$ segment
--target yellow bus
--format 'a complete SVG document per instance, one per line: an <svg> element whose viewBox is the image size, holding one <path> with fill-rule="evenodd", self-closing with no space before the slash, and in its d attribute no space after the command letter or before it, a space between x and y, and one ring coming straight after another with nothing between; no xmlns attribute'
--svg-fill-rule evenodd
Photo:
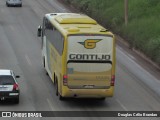
<svg viewBox="0 0 160 120"><path fill-rule="evenodd" d="M83 98L99 98L104 99L107 97L112 97L114 92L115 72L115 62L116 57L115 52L115 38L113 34L109 31L100 25L93 19L86 15L74 13L49 13L44 16L42 26L38 27L37 35L42 38L42 51L43 65L54 84L56 89L56 94L59 98L61 100L66 97Z"/></svg>

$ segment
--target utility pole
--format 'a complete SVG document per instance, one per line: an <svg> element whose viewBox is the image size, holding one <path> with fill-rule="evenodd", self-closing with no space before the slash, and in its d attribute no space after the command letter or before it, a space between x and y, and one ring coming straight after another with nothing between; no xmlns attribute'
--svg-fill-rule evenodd
<svg viewBox="0 0 160 120"><path fill-rule="evenodd" d="M125 12L124 10L125 14L125 24L127 27L128 21L128 0L124 0Z"/></svg>

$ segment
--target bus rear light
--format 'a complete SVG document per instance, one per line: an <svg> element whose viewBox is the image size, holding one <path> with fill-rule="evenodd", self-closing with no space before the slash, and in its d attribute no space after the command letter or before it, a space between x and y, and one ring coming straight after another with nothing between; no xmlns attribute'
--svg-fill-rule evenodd
<svg viewBox="0 0 160 120"><path fill-rule="evenodd" d="M114 86L115 80L115 75L112 75L111 82L111 86Z"/></svg>
<svg viewBox="0 0 160 120"><path fill-rule="evenodd" d="M68 77L69 76L65 75L63 77L63 85L67 86L65 85L67 85L67 81Z"/></svg>

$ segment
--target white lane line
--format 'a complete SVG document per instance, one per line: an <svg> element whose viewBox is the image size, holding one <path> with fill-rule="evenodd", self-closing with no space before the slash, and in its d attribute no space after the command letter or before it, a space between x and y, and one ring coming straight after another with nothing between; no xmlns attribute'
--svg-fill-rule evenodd
<svg viewBox="0 0 160 120"><path fill-rule="evenodd" d="M121 47L117 45L117 47L118 49L123 50L122 47Z"/></svg>
<svg viewBox="0 0 160 120"><path fill-rule="evenodd" d="M26 54L25 57L27 61L30 66L32 65L30 60L28 56Z"/></svg>
<svg viewBox="0 0 160 120"><path fill-rule="evenodd" d="M51 108L52 111L55 111L54 107L52 106L51 102L47 97L47 103L48 103L50 108Z"/></svg>
<svg viewBox="0 0 160 120"><path fill-rule="evenodd" d="M128 58L130 61L134 63L134 65L135 65L141 70L145 73L152 78L154 78L151 80L154 80L159 83L160 83L160 81L157 79L150 73L146 70L139 64L134 61L135 60L130 58L130 57L120 50L117 52L119 52ZM127 52L127 54L128 54L128 53Z"/></svg>
<svg viewBox="0 0 160 120"><path fill-rule="evenodd" d="M134 60L136 60L134 59L136 58L131 55L127 53L127 56Z"/></svg>
<svg viewBox="0 0 160 120"><path fill-rule="evenodd" d="M117 98L116 100L125 111L129 111L128 110Z"/></svg>
<svg viewBox="0 0 160 120"><path fill-rule="evenodd" d="M119 49L118 52L119 52L125 56L127 57L125 58L127 58L131 61L137 64L136 62L127 55L126 54L128 53L125 53L121 50L118 48Z"/></svg>
<svg viewBox="0 0 160 120"><path fill-rule="evenodd" d="M135 60L135 57L129 54L125 51L123 50L124 49L119 46L117 46L117 49L121 50L119 51L126 55L131 59Z"/></svg>

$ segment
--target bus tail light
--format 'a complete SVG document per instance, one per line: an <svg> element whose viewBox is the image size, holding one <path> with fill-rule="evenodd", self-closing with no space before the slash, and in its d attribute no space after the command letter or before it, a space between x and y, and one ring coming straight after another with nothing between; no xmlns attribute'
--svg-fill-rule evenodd
<svg viewBox="0 0 160 120"><path fill-rule="evenodd" d="M111 86L114 86L115 80L115 75L112 75L111 82Z"/></svg>
<svg viewBox="0 0 160 120"><path fill-rule="evenodd" d="M67 75L63 75L63 85L67 86L67 82L68 76Z"/></svg>

